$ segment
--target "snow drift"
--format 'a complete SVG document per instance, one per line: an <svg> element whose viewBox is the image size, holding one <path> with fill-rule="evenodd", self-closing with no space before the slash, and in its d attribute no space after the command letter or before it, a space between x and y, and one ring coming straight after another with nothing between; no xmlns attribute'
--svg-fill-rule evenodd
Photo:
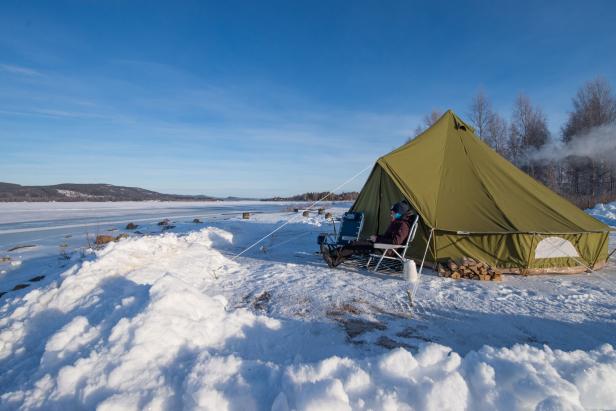
<svg viewBox="0 0 616 411"><path fill-rule="evenodd" d="M331 322L315 332L308 322L272 318L243 308L232 308L222 295L211 295L214 268L221 277L245 269L217 251L217 244L233 241L231 234L221 229L208 228L185 236L170 234L123 240L97 252L96 258L65 272L57 282L5 302L0 309L0 409L89 409L112 410L150 409L261 410L338 410L361 409L492 410L580 410L586 408L616 408L616 352L609 343L590 351L564 351L520 345L509 348L485 347L462 356L442 345L427 342L414 354L402 348L367 357L352 354L338 327ZM305 361L305 347L312 347L311 361Z"/></svg>
<svg viewBox="0 0 616 411"><path fill-rule="evenodd" d="M596 205L593 208L586 210L586 212L603 222L611 226L616 227L616 201L606 204L600 203Z"/></svg>

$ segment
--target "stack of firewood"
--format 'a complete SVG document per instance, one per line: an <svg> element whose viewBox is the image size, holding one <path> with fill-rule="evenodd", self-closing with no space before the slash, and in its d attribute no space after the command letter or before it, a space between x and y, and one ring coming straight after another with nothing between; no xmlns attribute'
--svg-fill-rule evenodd
<svg viewBox="0 0 616 411"><path fill-rule="evenodd" d="M455 279L462 279L460 278L487 281L502 281L501 272L484 262L476 261L475 259L464 257L456 261L450 260L445 264L438 264L438 272L440 276Z"/></svg>

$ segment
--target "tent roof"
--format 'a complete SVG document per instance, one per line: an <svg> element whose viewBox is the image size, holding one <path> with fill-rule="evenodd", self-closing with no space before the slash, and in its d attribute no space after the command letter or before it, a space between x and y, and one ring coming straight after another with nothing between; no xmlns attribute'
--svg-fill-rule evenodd
<svg viewBox="0 0 616 411"><path fill-rule="evenodd" d="M585 213L574 205L514 166L474 135L474 130L449 110L432 126L415 139L382 157L377 162L392 179L401 192L407 197L429 225L435 229L476 233L499 233L504 232L571 233L593 231L609 231L609 227Z"/></svg>

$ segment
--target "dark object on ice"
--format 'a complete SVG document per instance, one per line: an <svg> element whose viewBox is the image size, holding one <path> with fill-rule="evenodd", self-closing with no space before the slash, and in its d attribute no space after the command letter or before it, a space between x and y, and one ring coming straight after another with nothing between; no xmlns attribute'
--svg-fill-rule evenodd
<svg viewBox="0 0 616 411"><path fill-rule="evenodd" d="M0 297L1 297L7 293L8 292L0 292Z"/></svg>
<svg viewBox="0 0 616 411"><path fill-rule="evenodd" d="M111 242L115 242L120 240L124 238L128 238L129 236L128 234L124 233L121 234L115 237L107 235L97 235L95 240L95 244L98 245L103 245Z"/></svg>
<svg viewBox="0 0 616 411"><path fill-rule="evenodd" d="M306 210L304 212L303 210L302 216L305 217L309 217L309 212L310 211Z"/></svg>
<svg viewBox="0 0 616 411"><path fill-rule="evenodd" d="M318 214L321 215L325 213L325 209L323 208L319 208L318 210Z"/></svg>
<svg viewBox="0 0 616 411"><path fill-rule="evenodd" d="M168 230L172 229L176 227L175 225L164 225L162 229L164 230Z"/></svg>
<svg viewBox="0 0 616 411"><path fill-rule="evenodd" d="M126 229L131 230L138 228L138 225L131 222L127 224Z"/></svg>
<svg viewBox="0 0 616 411"><path fill-rule="evenodd" d="M242 218L245 219L250 219L250 212L243 212L242 214Z"/></svg>
<svg viewBox="0 0 616 411"><path fill-rule="evenodd" d="M325 215L325 219L331 219L333 216L331 212L327 212Z"/></svg>
<svg viewBox="0 0 616 411"><path fill-rule="evenodd" d="M254 309L259 310L265 310L271 298L271 294L267 291L263 291L260 295L256 297L253 303L253 305Z"/></svg>
<svg viewBox="0 0 616 411"><path fill-rule="evenodd" d="M30 244L26 245L21 245L15 246L7 250L10 252L15 251L20 249L36 247L36 245Z"/></svg>
<svg viewBox="0 0 616 411"><path fill-rule="evenodd" d="M32 278L27 281L31 282L38 282L45 278L45 276L43 275L37 275L39 276L32 277Z"/></svg>
<svg viewBox="0 0 616 411"><path fill-rule="evenodd" d="M159 226L167 226L171 224L171 221L169 219L165 219L159 222L158 223Z"/></svg>
<svg viewBox="0 0 616 411"><path fill-rule="evenodd" d="M15 291L23 289L29 287L29 284L25 284L21 283L16 285L15 286L11 291Z"/></svg>
<svg viewBox="0 0 616 411"><path fill-rule="evenodd" d="M193 223L198 224L204 223L198 218L195 218L193 221Z"/></svg>
<svg viewBox="0 0 616 411"><path fill-rule="evenodd" d="M115 240L116 239L112 236L106 235L97 235L95 240L95 244L97 245L101 245L106 244Z"/></svg>
<svg viewBox="0 0 616 411"><path fill-rule="evenodd" d="M112 236L108 235L97 235L95 239L95 244L100 245L102 245L113 241L114 238Z"/></svg>

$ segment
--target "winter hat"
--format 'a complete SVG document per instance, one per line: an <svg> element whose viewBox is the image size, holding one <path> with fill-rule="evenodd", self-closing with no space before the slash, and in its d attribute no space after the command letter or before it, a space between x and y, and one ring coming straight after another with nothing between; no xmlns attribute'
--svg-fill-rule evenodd
<svg viewBox="0 0 616 411"><path fill-rule="evenodd" d="M410 206L407 202L403 200L394 204L391 208L391 212L392 211L399 214L404 215L410 211Z"/></svg>

